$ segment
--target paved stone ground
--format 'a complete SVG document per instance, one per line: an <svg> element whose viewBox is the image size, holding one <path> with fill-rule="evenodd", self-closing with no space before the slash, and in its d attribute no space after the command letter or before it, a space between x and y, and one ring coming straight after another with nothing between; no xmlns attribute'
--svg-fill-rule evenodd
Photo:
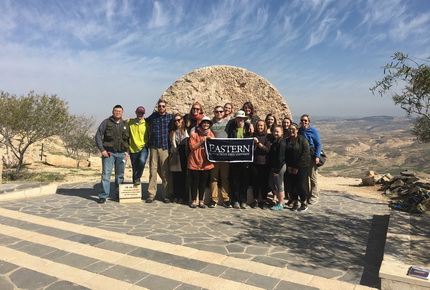
<svg viewBox="0 0 430 290"><path fill-rule="evenodd" d="M187 205L165 204L161 202L124 204L109 200L103 205L97 204L98 183L79 183L61 186L55 195L51 195L0 202L0 289L70 289L99 288L87 281L99 281L95 277L82 280L70 276L72 271L81 277L94 273L103 278L112 288L120 282L127 284L117 286L124 288L142 287L152 289L184 289L221 288L249 289L255 287L266 289L311 289L322 288L355 289L354 285L379 286L378 272L382 258L389 213L389 207L380 201L338 192L322 192L320 202L302 213L286 210L278 212L249 208L245 210L227 209L219 206L214 209L190 209ZM187 272L192 272L196 279L187 281ZM124 254L115 262L107 257ZM66 273L61 275L53 270L65 268ZM52 265L45 268L39 265Z"/></svg>

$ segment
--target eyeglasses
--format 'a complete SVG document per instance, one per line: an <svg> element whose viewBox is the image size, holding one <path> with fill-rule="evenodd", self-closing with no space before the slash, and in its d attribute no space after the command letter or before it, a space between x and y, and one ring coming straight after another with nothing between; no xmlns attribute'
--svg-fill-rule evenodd
<svg viewBox="0 0 430 290"><path fill-rule="evenodd" d="M300 121L300 122L304 122L305 123L309 121L304 119L303 119L301 120Z"/></svg>
<svg viewBox="0 0 430 290"><path fill-rule="evenodd" d="M214 111L214 113L223 113L225 111Z"/></svg>
<svg viewBox="0 0 430 290"><path fill-rule="evenodd" d="M163 105L158 105L158 108L165 108L167 106Z"/></svg>
<svg viewBox="0 0 430 290"><path fill-rule="evenodd" d="M176 119L173 121L178 122L179 122L183 119Z"/></svg>

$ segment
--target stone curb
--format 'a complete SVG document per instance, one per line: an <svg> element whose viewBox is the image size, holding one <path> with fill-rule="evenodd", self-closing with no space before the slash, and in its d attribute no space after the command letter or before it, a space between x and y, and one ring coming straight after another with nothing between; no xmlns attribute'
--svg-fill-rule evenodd
<svg viewBox="0 0 430 290"><path fill-rule="evenodd" d="M58 187L58 183L29 183L27 184L25 183L22 184L0 185L0 201L17 199L38 196L42 195L55 194Z"/></svg>

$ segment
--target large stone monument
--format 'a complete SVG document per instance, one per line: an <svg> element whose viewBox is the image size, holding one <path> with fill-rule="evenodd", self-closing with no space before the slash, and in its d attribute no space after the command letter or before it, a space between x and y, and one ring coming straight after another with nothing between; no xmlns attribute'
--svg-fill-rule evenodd
<svg viewBox="0 0 430 290"><path fill-rule="evenodd" d="M259 116L263 119L269 113L273 113L277 118L279 123L282 118L286 116L292 118L290 110L287 104L276 88L269 82L262 77L245 69L237 67L222 65L216 65L197 69L183 76L176 81L160 96L168 102L169 112L185 114L189 112L192 105L195 101L200 102L204 109L204 114L213 117L213 108L217 105L223 105L227 102L233 103L233 113L240 109L245 102L251 101L256 109Z"/></svg>

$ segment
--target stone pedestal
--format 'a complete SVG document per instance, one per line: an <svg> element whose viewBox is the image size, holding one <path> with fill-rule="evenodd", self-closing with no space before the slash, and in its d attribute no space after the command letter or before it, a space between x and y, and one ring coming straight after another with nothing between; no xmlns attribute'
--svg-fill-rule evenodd
<svg viewBox="0 0 430 290"><path fill-rule="evenodd" d="M120 184L119 187L119 202L122 203L141 202L141 185L136 186L132 184Z"/></svg>

